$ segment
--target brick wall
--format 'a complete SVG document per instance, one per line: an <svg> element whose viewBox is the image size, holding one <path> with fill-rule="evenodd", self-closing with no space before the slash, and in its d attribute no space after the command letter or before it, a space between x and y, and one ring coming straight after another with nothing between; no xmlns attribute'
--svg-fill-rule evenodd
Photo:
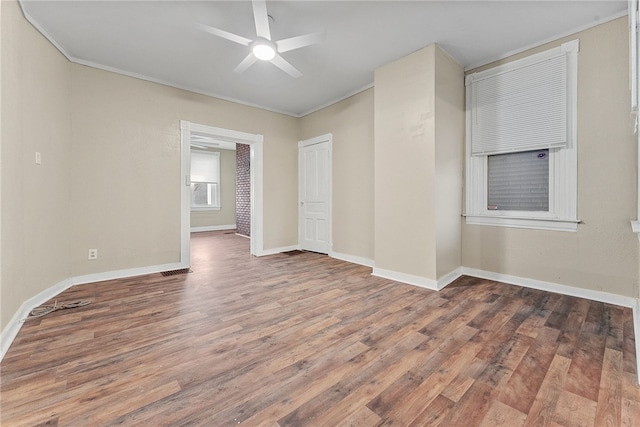
<svg viewBox="0 0 640 427"><path fill-rule="evenodd" d="M236 221L237 233L246 236L250 236L251 207L250 192L250 146L245 144L236 144Z"/></svg>

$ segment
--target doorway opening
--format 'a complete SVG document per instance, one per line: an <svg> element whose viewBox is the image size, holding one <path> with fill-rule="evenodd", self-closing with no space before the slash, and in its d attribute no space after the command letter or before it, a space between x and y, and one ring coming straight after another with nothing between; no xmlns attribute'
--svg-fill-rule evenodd
<svg viewBox="0 0 640 427"><path fill-rule="evenodd" d="M217 145L221 148L228 144L235 148L235 144L242 144L249 147L250 161L249 169L250 183L250 224L251 236L250 253L255 256L263 255L263 184L262 180L263 162L263 135L253 134L198 124L184 120L180 122L181 128L181 257L180 264L186 267L190 266L191 200L192 195L191 170L191 148L194 143L204 149Z"/></svg>

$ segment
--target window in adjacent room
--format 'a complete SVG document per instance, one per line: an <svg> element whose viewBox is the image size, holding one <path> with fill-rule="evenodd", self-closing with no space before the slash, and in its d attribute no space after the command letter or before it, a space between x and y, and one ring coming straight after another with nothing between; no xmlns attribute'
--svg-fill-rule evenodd
<svg viewBox="0 0 640 427"><path fill-rule="evenodd" d="M578 40L553 49L467 76L467 126L466 223L474 224L571 231L577 230L577 156L576 125L577 95L577 66Z"/></svg>
<svg viewBox="0 0 640 427"><path fill-rule="evenodd" d="M211 210L220 209L220 153L196 150L191 149L191 210Z"/></svg>

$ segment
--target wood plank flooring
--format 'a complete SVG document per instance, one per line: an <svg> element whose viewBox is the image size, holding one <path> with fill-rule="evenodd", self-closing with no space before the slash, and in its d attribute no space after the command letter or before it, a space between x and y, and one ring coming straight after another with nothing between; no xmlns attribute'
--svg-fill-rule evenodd
<svg viewBox="0 0 640 427"><path fill-rule="evenodd" d="M222 426L640 426L640 387L637 383L631 310L615 306L464 276L439 293L371 276L371 269L312 253L282 254L259 258L249 256L249 240L226 232L194 233L192 241L192 273L165 277L158 274L73 287L57 297L59 302L89 300L88 306L55 312L25 324L1 364L0 419L2 426L195 425Z"/></svg>

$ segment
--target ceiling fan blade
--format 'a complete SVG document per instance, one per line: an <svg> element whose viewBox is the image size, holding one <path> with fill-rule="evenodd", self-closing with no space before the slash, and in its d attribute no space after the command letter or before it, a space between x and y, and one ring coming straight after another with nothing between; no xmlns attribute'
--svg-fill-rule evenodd
<svg viewBox="0 0 640 427"><path fill-rule="evenodd" d="M252 0L253 11L256 29L257 36L264 38L268 40L272 40L271 39L268 16L266 5L266 0Z"/></svg>
<svg viewBox="0 0 640 427"><path fill-rule="evenodd" d="M213 145L221 145L216 140L209 136L205 136L192 133L191 138L191 144L194 145L197 143L201 143Z"/></svg>
<svg viewBox="0 0 640 427"><path fill-rule="evenodd" d="M197 144L192 142L190 145L192 147L198 148L201 149L205 149L205 150L209 148L208 146L202 145Z"/></svg>
<svg viewBox="0 0 640 427"><path fill-rule="evenodd" d="M284 71L292 77L297 78L303 74L292 65L279 55L276 54L274 58L270 61L279 68Z"/></svg>
<svg viewBox="0 0 640 427"><path fill-rule="evenodd" d="M242 73L247 69L254 63L257 61L257 57L252 53L249 53L245 58L234 70L237 73Z"/></svg>
<svg viewBox="0 0 640 427"><path fill-rule="evenodd" d="M325 37L325 32L316 32L318 33L313 33L289 38L280 40L275 42L277 46L278 52L285 52L318 43L324 41Z"/></svg>
<svg viewBox="0 0 640 427"><path fill-rule="evenodd" d="M248 47L251 42L252 44L252 40L246 38L223 30L209 26L204 24L198 23L197 25L199 29L214 35L237 43Z"/></svg>

